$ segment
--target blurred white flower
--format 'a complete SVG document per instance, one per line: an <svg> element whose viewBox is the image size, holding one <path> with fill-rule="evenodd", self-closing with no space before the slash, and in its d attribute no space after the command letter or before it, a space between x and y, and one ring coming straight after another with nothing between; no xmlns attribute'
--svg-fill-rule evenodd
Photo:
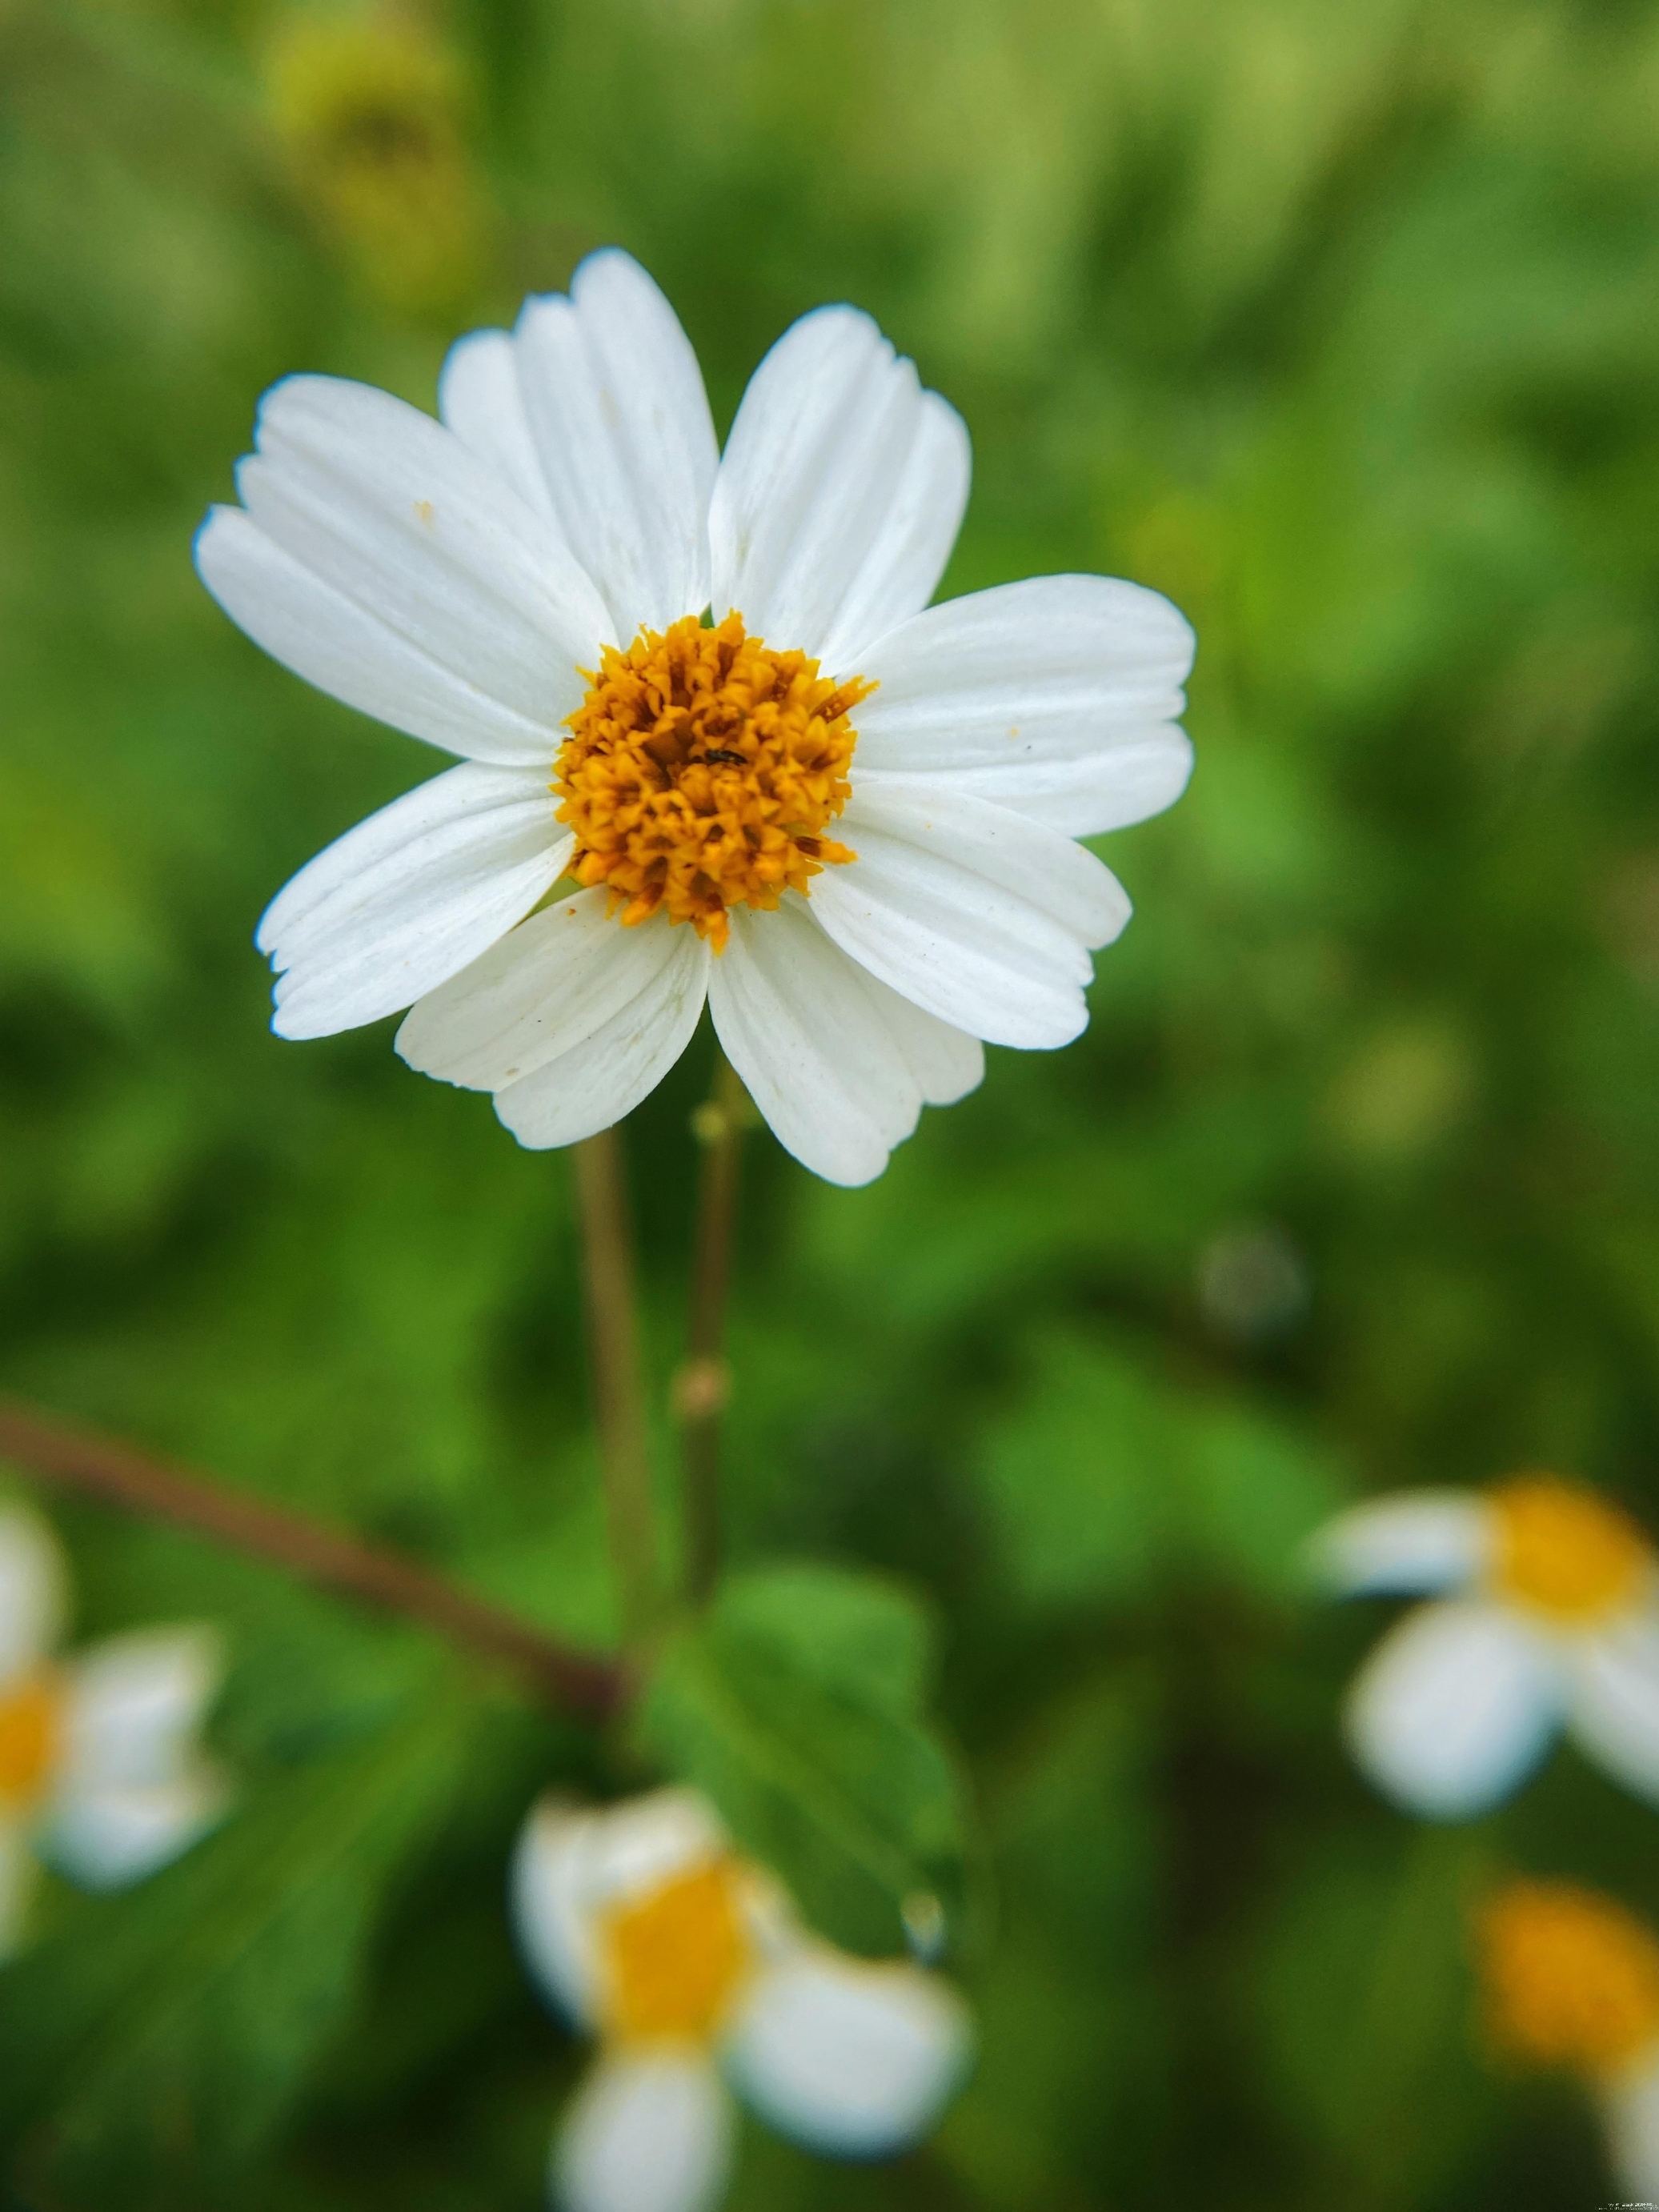
<svg viewBox="0 0 1659 2212"><path fill-rule="evenodd" d="M668 1789L600 1811L580 1811L549 1798L532 1812L515 1855L514 1913L520 1947L544 1992L570 2021L599 2036L602 2051L565 2118L554 2149L552 2187L568 2212L700 2212L719 2201L729 2171L733 2119L727 2085L779 2130L814 2152L849 2159L881 2157L907 2147L927 2132L962 2075L970 2051L970 2029L963 2001L941 1978L908 1961L872 1963L848 1956L809 1934L772 1876L736 1856L712 1808L696 1793Z"/></svg>
<svg viewBox="0 0 1659 2212"><path fill-rule="evenodd" d="M453 348L439 383L440 422L382 392L324 376L289 377L265 395L236 506L215 508L196 541L203 580L252 639L327 693L465 759L341 837L276 896L258 933L280 973L274 1027L285 1037L321 1036L412 1006L397 1042L411 1066L493 1096L501 1121L527 1146L565 1146L619 1121L679 1059L708 1001L721 1044L781 1142L817 1174L847 1185L872 1180L929 1103L957 1100L981 1079L982 1042L1053 1048L1085 1028L1091 958L1129 919L1122 887L1076 839L1141 821L1180 795L1192 757L1176 722L1193 648L1188 624L1163 597L1132 584L1083 574L1029 580L928 608L965 510L971 457L963 424L860 312L834 306L805 316L772 348L749 386L721 458L696 356L662 293L626 254L606 250L582 263L568 295L528 300L514 331L478 331ZM583 888L542 904L565 875Z"/></svg>
<svg viewBox="0 0 1659 2212"><path fill-rule="evenodd" d="M136 1881L179 1855L221 1815L228 1796L225 1778L198 1749L198 1728L221 1674L220 1649L213 1632L200 1626L152 1630L104 1639L64 1658L52 1657L65 1613L66 1578L61 1550L46 1523L21 1506L0 1507L0 1956L18 1942L37 1854L85 1888L115 1889Z"/></svg>
<svg viewBox="0 0 1659 2212"><path fill-rule="evenodd" d="M1487 2033L1497 2052L1512 2060L1574 2072L1589 2086L1602 2112L1613 2172L1634 2203L1659 2203L1659 1942L1647 1926L1616 1901L1567 1881L1515 1881L1487 1899L1478 1925L1478 1955Z"/></svg>
<svg viewBox="0 0 1659 2212"><path fill-rule="evenodd" d="M1409 1613L1386 1635L1352 1687L1345 1713L1347 1739L1358 1764L1377 1787L1413 1813L1444 1820L1474 1817L1502 1801L1535 1768L1562 1729L1611 1775L1647 1800L1659 1804L1659 1562L1637 1525L1595 1494L1547 1476L1523 1476L1482 1492L1407 1492L1354 1509L1326 1527L1312 1542L1314 1571L1334 1594L1446 1593Z"/></svg>

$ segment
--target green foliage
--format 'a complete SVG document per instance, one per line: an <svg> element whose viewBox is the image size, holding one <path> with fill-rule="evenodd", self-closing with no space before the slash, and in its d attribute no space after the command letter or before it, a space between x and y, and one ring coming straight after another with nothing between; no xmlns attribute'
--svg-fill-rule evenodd
<svg viewBox="0 0 1659 2212"><path fill-rule="evenodd" d="M981 1477L1000 1563L1022 1601L1036 1609L1141 1598L1171 1573L1193 1573L1273 1596L1295 1590L1300 1544L1341 1502L1341 1491L1322 1460L1288 1425L1212 1391L1160 1375L1154 1359L1056 1334L1034 1346L1033 1371L1011 1409L983 1430Z"/></svg>
<svg viewBox="0 0 1659 2212"><path fill-rule="evenodd" d="M597 1644L611 1638L565 1162L517 1152L482 1101L414 1078L378 1030L301 1047L275 1041L252 927L295 867L438 760L306 690L231 631L192 575L190 536L247 444L257 393L295 368L368 378L428 407L445 344L616 239L660 276L701 352L719 419L790 317L829 298L866 305L971 426L975 489L946 592L1068 568L1131 574L1172 594L1197 623L1194 787L1166 819L1102 843L1138 915L1098 967L1089 1033L1060 1054L993 1054L983 1088L923 1126L867 1191L813 1186L761 1135L745 1158L720 1612L664 1653L644 1730L663 1765L701 1778L829 1928L884 1948L908 1885L949 1896L982 2060L931 2150L852 2172L750 2142L732 2202L742 2207L1547 2212L1613 2194L1583 2099L1486 2068L1461 1930L1465 1892L1498 1864L1583 1874L1659 1914L1651 1817L1569 1754L1470 1838L1421 1838L1346 1771L1336 1705L1382 1613L1316 1614L1295 1598L1295 1547L1332 1501L1554 1463L1659 1518L1659 32L1625 3L1271 0L470 0L397 13L442 46L446 161L465 168L478 265L456 309L380 264L274 106L265 70L298 0L9 0L0 22L0 1382L428 1559L538 1621ZM245 1793L222 1833L131 1898L48 1900L40 1948L0 1978L0 2169L18 2202L80 2211L529 2212L578 2049L539 2013L509 1948L502 1870L536 1791L636 1788L657 1765L441 1673L429 1645L189 1540L65 1510L86 1634L185 1614L223 1620L237 1665L215 1729ZM629 1127L659 1447L681 1325L706 1039Z"/></svg>
<svg viewBox="0 0 1659 2212"><path fill-rule="evenodd" d="M659 1659L640 1711L643 1741L672 1772L707 1791L744 1845L784 1879L815 1925L849 1945L881 1956L903 1948L906 1906L914 1913L935 1896L957 1903L963 1841L953 1763L924 1720L931 1672L927 1622L915 1601L892 1585L816 1565L753 1571L726 1583L707 1618L678 1632Z"/></svg>
<svg viewBox="0 0 1659 2212"><path fill-rule="evenodd" d="M219 1833L131 1899L89 1900L14 1972L0 2033L5 2114L27 2123L24 2156L33 2183L72 2195L115 2186L141 2202L173 2203L200 2180L228 2189L267 2150L359 1996L365 1957L391 1878L444 1811L455 1779L465 1709L450 1695L363 1744L317 1760L241 1807Z"/></svg>
<svg viewBox="0 0 1659 2212"><path fill-rule="evenodd" d="M1490 1869L1464 1838L1428 1831L1419 1837L1401 1866L1379 1880L1376 1870L1331 1868L1298 1890L1291 1915L1274 1930L1261 1966L1261 1990L1279 2092L1296 2124L1322 2144L1338 2197L1376 2205L1416 2203L1441 2172L1455 2169L1490 2120L1492 2086L1481 2079L1469 2031L1468 1906ZM1338 1980L1329 1965L1335 1957L1352 1961L1353 1972Z"/></svg>

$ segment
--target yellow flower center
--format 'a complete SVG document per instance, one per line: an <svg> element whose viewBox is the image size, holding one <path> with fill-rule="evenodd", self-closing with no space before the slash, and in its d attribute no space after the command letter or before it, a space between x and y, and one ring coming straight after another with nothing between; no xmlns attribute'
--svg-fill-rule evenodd
<svg viewBox="0 0 1659 2212"><path fill-rule="evenodd" d="M1547 1476L1526 1476L1498 1486L1492 1494L1498 1527L1494 1579L1504 1595L1564 1622L1583 1622L1613 1610L1635 1595L1651 1565L1651 1553L1640 1529L1621 1512L1593 1495Z"/></svg>
<svg viewBox="0 0 1659 2212"><path fill-rule="evenodd" d="M585 886L605 883L624 925L641 923L660 908L724 950L732 906L775 909L786 887L806 893L811 875L856 856L822 834L851 795L847 773L857 737L847 714L875 687L860 678L839 685L818 676L818 663L800 652L776 652L747 635L736 612L711 629L690 615L662 634L643 629L625 653L606 647L583 704L570 717L555 774L558 818L574 830L578 844L571 871Z"/></svg>
<svg viewBox="0 0 1659 2212"><path fill-rule="evenodd" d="M41 1673L0 1695L0 1808L16 1810L32 1804L41 1794L55 1766L61 1744L63 1695L60 1686L52 1675Z"/></svg>
<svg viewBox="0 0 1659 2212"><path fill-rule="evenodd" d="M1595 2077L1613 2071L1659 2040L1659 1942L1644 1925L1617 1903L1571 1883L1516 1881L1507 1886L1485 1907L1478 1931L1487 2021L1495 2042L1513 2057L1536 2065L1565 2067Z"/></svg>
<svg viewBox="0 0 1659 2212"><path fill-rule="evenodd" d="M720 1858L672 1879L641 1899L612 1909L601 1926L601 1945L605 1970L606 2028L621 2039L706 2039L715 2030L750 1969L750 1951L740 1910L738 1870L732 1861Z"/></svg>

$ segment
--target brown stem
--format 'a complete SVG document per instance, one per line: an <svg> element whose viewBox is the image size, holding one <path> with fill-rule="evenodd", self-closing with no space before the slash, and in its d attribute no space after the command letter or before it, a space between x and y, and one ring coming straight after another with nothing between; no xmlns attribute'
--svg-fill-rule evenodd
<svg viewBox="0 0 1659 2212"><path fill-rule="evenodd" d="M16 1400L0 1397L0 1453L54 1482L135 1512L178 1523L294 1571L309 1581L410 1617L473 1652L511 1667L550 1701L600 1717L616 1706L627 1687L623 1671L611 1662L575 1650L485 1603L420 1565L141 1453L125 1443L81 1428Z"/></svg>
<svg viewBox="0 0 1659 2212"><path fill-rule="evenodd" d="M574 1146L576 1189L582 1228L589 1358L604 1480L608 1534L624 1639L632 1644L649 1629L654 1616L657 1590L653 1503L645 1416L632 1250L619 1133L614 1127Z"/></svg>
<svg viewBox="0 0 1659 2212"><path fill-rule="evenodd" d="M675 1402L681 1423L687 1595L694 1605L706 1601L714 1587L719 1568L720 1417L729 1395L730 1376L725 1353L726 1322L744 1128L750 1107L740 1079L717 1046L713 1093L694 1118L694 1128L704 1146L693 1270L687 1358L676 1379Z"/></svg>

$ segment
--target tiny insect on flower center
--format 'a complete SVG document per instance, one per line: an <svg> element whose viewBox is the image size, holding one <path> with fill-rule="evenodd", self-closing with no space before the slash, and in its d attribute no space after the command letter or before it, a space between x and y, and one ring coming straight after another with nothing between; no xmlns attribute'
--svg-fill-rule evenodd
<svg viewBox="0 0 1659 2212"><path fill-rule="evenodd" d="M1652 1554L1639 1528L1620 1511L1593 1495L1547 1476L1526 1476L1501 1486L1492 1493L1498 1532L1493 1577L1502 1594L1564 1624L1583 1624L1614 1611L1635 1597L1652 1568Z"/></svg>
<svg viewBox="0 0 1659 2212"><path fill-rule="evenodd" d="M1478 1923L1479 1948L1488 2027L1496 2045L1511 2057L1535 2065L1567 2068L1594 2077L1606 2076L1659 2043L1659 1942L1644 1924L1616 1903L1567 1882L1516 1881L1505 1887L1486 1905Z"/></svg>
<svg viewBox="0 0 1659 2212"><path fill-rule="evenodd" d="M601 1928L606 2027L621 2040L705 2039L716 2031L750 1969L750 1953L741 1911L738 1871L731 1861L720 1858L672 1879L641 1897L611 1910Z"/></svg>
<svg viewBox="0 0 1659 2212"><path fill-rule="evenodd" d="M645 629L625 652L606 647L582 705L569 717L554 778L558 815L578 840L570 870L585 886L605 884L623 924L640 924L661 908L673 923L688 921L720 952L727 940L732 908L775 908L787 888L806 894L812 875L856 855L823 834L851 796L848 772L857 736L847 715L875 687L860 678L838 684L818 675L818 664L801 652L775 650L749 635L735 612L711 629L690 615L661 634Z"/></svg>
<svg viewBox="0 0 1659 2212"><path fill-rule="evenodd" d="M50 1674L38 1674L0 1693L0 1808L15 1811L33 1802L42 1793L56 1765L61 1746L63 1697L60 1686Z"/></svg>

